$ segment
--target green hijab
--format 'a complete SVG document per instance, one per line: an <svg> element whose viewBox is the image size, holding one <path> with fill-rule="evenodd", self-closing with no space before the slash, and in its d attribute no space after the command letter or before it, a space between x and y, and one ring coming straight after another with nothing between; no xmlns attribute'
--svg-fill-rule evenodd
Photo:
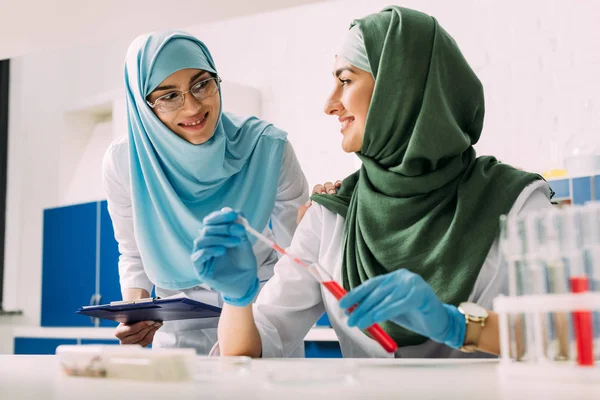
<svg viewBox="0 0 600 400"><path fill-rule="evenodd" d="M314 195L313 200L345 218L342 274L344 287L349 290L374 277L404 268L418 274L429 283L442 302L455 305L467 300L499 229L499 216L507 213L524 188L541 177L537 175L520 171L489 157L476 157L473 146L480 138L484 116L484 99L482 85L464 58L455 42L432 16L395 6L353 22L361 29L375 84L367 118L362 148L358 155L363 164L360 170L347 177L336 195ZM400 346L422 344L427 339L389 322L381 324Z"/></svg>

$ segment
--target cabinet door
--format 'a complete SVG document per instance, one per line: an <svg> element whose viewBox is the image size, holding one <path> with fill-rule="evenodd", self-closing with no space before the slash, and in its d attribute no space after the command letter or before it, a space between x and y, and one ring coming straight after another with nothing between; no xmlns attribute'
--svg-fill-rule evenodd
<svg viewBox="0 0 600 400"><path fill-rule="evenodd" d="M120 288L118 268L119 251L117 241L115 240L113 226L110 216L107 209L107 202L103 200L100 204L100 257L99 292L101 296L101 303L104 304L113 301L117 301L122 299ZM107 320L100 320L100 326L105 327L112 326L116 326L118 322Z"/></svg>
<svg viewBox="0 0 600 400"><path fill-rule="evenodd" d="M43 243L41 325L49 327L82 326L94 326L89 317L74 314L80 306L89 305L91 296L95 293L96 279L96 235L97 203L88 203L79 205L44 210Z"/></svg>
<svg viewBox="0 0 600 400"><path fill-rule="evenodd" d="M54 355L56 352L56 348L60 345L66 344L73 345L77 344L77 339L46 338L14 337L14 354L29 355Z"/></svg>
<svg viewBox="0 0 600 400"><path fill-rule="evenodd" d="M81 345L119 345L119 340L115 338L116 339L81 339L80 342Z"/></svg>
<svg viewBox="0 0 600 400"><path fill-rule="evenodd" d="M330 322L327 313L325 312L317 321L315 325L318 326L331 327L331 323Z"/></svg>
<svg viewBox="0 0 600 400"><path fill-rule="evenodd" d="M573 204L582 205L589 201L591 201L595 193L592 193L593 181L593 177L581 177L579 178L573 178L572 181L573 195L572 193Z"/></svg>
<svg viewBox="0 0 600 400"><path fill-rule="evenodd" d="M305 344L305 358L342 358L342 355L340 347L339 342L335 341L317 341L311 342L307 341Z"/></svg>

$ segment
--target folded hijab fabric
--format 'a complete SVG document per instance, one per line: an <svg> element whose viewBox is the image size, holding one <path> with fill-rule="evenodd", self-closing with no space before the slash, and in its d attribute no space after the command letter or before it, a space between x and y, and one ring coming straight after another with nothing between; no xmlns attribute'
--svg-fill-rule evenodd
<svg viewBox="0 0 600 400"><path fill-rule="evenodd" d="M202 284L190 260L192 245L202 220L207 214L227 206L241 210L255 229L262 231L268 223L274 204L286 137L286 133L254 117L244 119L220 112L214 133L208 141L199 145L192 144L176 135L160 121L146 102L146 98L165 78L182 69L193 68L216 74L217 70L208 48L196 38L183 32L165 32L138 37L131 45L127 54L125 70L133 217L136 240L147 275L154 284L164 289L185 289Z"/></svg>
<svg viewBox="0 0 600 400"><path fill-rule="evenodd" d="M337 56L342 57L347 60L350 64L367 72L372 73L365 47L362 33L358 25L353 25L346 36L341 49Z"/></svg>
<svg viewBox="0 0 600 400"><path fill-rule="evenodd" d="M473 146L480 138L484 116L484 99L482 85L464 58L456 43L434 18L423 13L399 7L390 7L352 23L360 29L375 84L367 118L362 149L357 153L363 164L360 170L346 178L336 195L314 195L313 200L345 218L342 276L345 289L351 289L373 277L404 268L416 273L425 279L444 303L456 305L468 299L481 268L499 231L499 216L508 212L524 188L541 177L535 174L520 171L489 157L476 157ZM387 321L383 327L401 346L421 344L425 338Z"/></svg>

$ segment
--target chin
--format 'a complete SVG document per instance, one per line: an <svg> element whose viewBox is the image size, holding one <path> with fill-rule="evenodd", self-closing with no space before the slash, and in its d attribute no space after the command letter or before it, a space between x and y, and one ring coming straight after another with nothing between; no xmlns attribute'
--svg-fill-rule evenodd
<svg viewBox="0 0 600 400"><path fill-rule="evenodd" d="M183 130L179 130L175 131L176 134L185 140L192 144L197 145L202 144L206 142L213 136L215 131L215 127L207 129L209 127L205 127L203 131L192 134L189 132Z"/></svg>
<svg viewBox="0 0 600 400"><path fill-rule="evenodd" d="M197 145L202 144L208 141L212 137L214 132L209 135L200 135L190 138L189 142Z"/></svg>
<svg viewBox="0 0 600 400"><path fill-rule="evenodd" d="M343 151L347 153L354 153L360 151L360 147L356 148L358 147L353 143L350 141L346 141L344 137L344 139L341 145Z"/></svg>

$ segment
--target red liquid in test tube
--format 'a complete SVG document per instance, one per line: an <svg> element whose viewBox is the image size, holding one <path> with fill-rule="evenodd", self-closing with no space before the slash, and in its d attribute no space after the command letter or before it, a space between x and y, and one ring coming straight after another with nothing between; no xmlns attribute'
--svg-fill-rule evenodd
<svg viewBox="0 0 600 400"><path fill-rule="evenodd" d="M374 324L365 330L388 352L393 354L398 347L394 340L377 324ZM241 218L239 222L243 224L247 231L274 249L278 252L291 258L294 262L307 268L311 266L300 259L290 255L281 247L252 228L245 219ZM323 284L334 297L338 300L347 294L346 290L336 282L332 280L328 281L323 281L322 278L318 278L318 281ZM357 307L355 305L348 310L351 312Z"/></svg>
<svg viewBox="0 0 600 400"><path fill-rule="evenodd" d="M371 337L375 340L389 353L394 353L398 347L394 340L377 324L374 324L365 330L371 335ZM322 283L334 297L339 301L343 296L347 294L346 290L336 281L323 281ZM357 307L355 305L348 310L351 312Z"/></svg>
<svg viewBox="0 0 600 400"><path fill-rule="evenodd" d="M365 330L377 341L388 353L394 353L398 347L394 340L377 324L374 324ZM339 300L345 295L347 294L346 290L336 281L320 281L334 297ZM306 267L310 267L307 264L298 258L292 257L293 261ZM286 251L276 244L274 244L274 249L289 256ZM356 305L349 309L350 314L356 307Z"/></svg>
<svg viewBox="0 0 600 400"><path fill-rule="evenodd" d="M592 316L591 311L573 311L573 320L578 356L578 364L584 366L594 366L593 347L593 339ZM580 293L587 292L589 289L588 277L571 277L570 280L572 293Z"/></svg>

